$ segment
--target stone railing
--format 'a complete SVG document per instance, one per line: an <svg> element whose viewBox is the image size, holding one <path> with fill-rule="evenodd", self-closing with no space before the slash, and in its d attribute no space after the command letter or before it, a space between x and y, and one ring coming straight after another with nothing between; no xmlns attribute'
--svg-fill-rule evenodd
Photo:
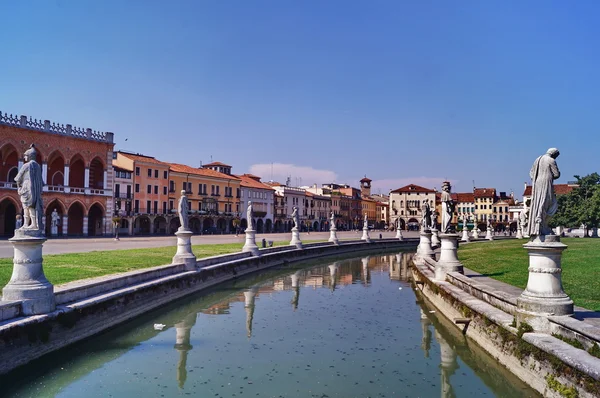
<svg viewBox="0 0 600 398"><path fill-rule="evenodd" d="M69 124L65 125L52 122L48 120L43 121L24 116L17 117L17 115L8 114L0 111L0 125L4 125L28 129L69 136L86 139L94 141L112 143L114 142L114 134L111 132L101 132L93 130L89 128L85 129L73 126Z"/></svg>

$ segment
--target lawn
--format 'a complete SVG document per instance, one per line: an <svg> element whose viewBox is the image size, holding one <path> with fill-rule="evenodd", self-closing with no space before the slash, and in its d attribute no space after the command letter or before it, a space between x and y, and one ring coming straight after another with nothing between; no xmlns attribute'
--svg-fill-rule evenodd
<svg viewBox="0 0 600 398"><path fill-rule="evenodd" d="M52 284L58 285L77 280L96 277L104 275L124 272L161 265L170 264L177 248L173 246L167 247L106 251L98 251L44 256L44 267L45 275ZM229 244L212 244L194 245L192 249L197 258L206 257L242 251L243 243L231 243ZM12 258L0 258L0 288L7 284L12 273ZM274 246L280 246L287 245L287 242L274 242ZM310 243L310 240L303 243Z"/></svg>
<svg viewBox="0 0 600 398"><path fill-rule="evenodd" d="M564 290L573 300L575 305L596 311L600 311L600 239L563 238L562 242L569 246L563 253L562 260L562 277ZM468 268L503 282L522 288L526 288L528 276L528 259L527 252L522 246L527 240L498 240L490 242L478 242L460 246L458 255L461 262Z"/></svg>

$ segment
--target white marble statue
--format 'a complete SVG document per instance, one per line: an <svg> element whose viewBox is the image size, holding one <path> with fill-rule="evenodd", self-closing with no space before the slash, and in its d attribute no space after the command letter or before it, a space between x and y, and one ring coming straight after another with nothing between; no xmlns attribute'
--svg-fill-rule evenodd
<svg viewBox="0 0 600 398"><path fill-rule="evenodd" d="M367 213L364 214L363 229L368 229L368 222Z"/></svg>
<svg viewBox="0 0 600 398"><path fill-rule="evenodd" d="M434 209L431 213L431 229L437 229L437 222L438 214L437 210Z"/></svg>
<svg viewBox="0 0 600 398"><path fill-rule="evenodd" d="M537 158L534 163L530 172L530 176L532 180L532 196L529 211L528 223L525 231L528 236L548 235L553 234L552 230L548 226L548 218L556 213L558 207L558 203L554 191L553 181L561 176L555 159L560 155L559 151L555 148L550 148L545 154Z"/></svg>
<svg viewBox="0 0 600 398"><path fill-rule="evenodd" d="M431 224L431 209L428 200L425 200L422 206L422 219L421 226L423 231L429 229Z"/></svg>
<svg viewBox="0 0 600 398"><path fill-rule="evenodd" d="M448 233L452 232L451 227L451 223L455 208L455 204L452 198L451 193L451 186L449 182L444 182L442 186L441 200L442 204L442 216L441 233Z"/></svg>
<svg viewBox="0 0 600 398"><path fill-rule="evenodd" d="M399 230L401 229L401 219L399 216L396 220L396 229Z"/></svg>
<svg viewBox="0 0 600 398"><path fill-rule="evenodd" d="M37 152L33 143L30 147L24 154L24 163L15 178L21 202L22 202L24 213L24 220L22 229L39 230L42 226L43 205L42 200L42 191L44 183L42 177L42 171L41 166L37 163L36 158Z"/></svg>
<svg viewBox="0 0 600 398"><path fill-rule="evenodd" d="M247 219L248 229L252 230L254 229L253 216L253 208L252 201L250 201L248 202L247 213Z"/></svg>
<svg viewBox="0 0 600 398"><path fill-rule="evenodd" d="M180 224L181 224L180 229L189 230L189 220L188 209L189 211L188 199L186 195L186 191L182 189L180 199L178 205L178 209Z"/></svg>
<svg viewBox="0 0 600 398"><path fill-rule="evenodd" d="M58 213L56 208L52 211L51 216L51 226L54 227L58 227L60 220L60 216Z"/></svg>
<svg viewBox="0 0 600 398"><path fill-rule="evenodd" d="M524 236L527 235L527 229L528 221L529 209L525 204L524 207L519 214L519 227L521 231L521 232Z"/></svg>
<svg viewBox="0 0 600 398"><path fill-rule="evenodd" d="M463 216L463 230L466 229L468 230L468 226L467 225L468 219L466 213L464 213Z"/></svg>
<svg viewBox="0 0 600 398"><path fill-rule="evenodd" d="M335 214L332 210L331 212L330 219L330 227L335 227L336 223L335 225Z"/></svg>
<svg viewBox="0 0 600 398"><path fill-rule="evenodd" d="M492 230L491 219L489 218L487 218L487 230L491 230L490 231Z"/></svg>
<svg viewBox="0 0 600 398"><path fill-rule="evenodd" d="M298 207L294 206L293 209L293 211L291 217L294 223L294 228L299 229L299 222Z"/></svg>

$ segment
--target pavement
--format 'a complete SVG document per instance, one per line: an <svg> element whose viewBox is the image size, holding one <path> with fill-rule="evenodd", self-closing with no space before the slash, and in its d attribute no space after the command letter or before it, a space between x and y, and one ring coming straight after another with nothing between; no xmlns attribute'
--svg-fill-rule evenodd
<svg viewBox="0 0 600 398"><path fill-rule="evenodd" d="M95 251L120 250L128 249L176 246L176 236L135 236L133 237L122 237L117 241L110 237L86 238L50 238L44 243L43 250L44 255L70 253L77 253ZM192 245L211 244L234 243L244 244L245 234L237 235L196 235L192 237ZM270 234L256 234L256 241L259 246L263 238L275 242L291 240L291 233L274 233ZM302 241L319 240L326 241L329 237L329 232L300 233ZM13 246L8 240L0 240L0 258L9 258L13 256ZM342 240L358 240L362 235L362 231L337 231L338 238ZM395 232L389 232L373 230L369 233L372 239L377 239L381 233L383 238L395 238ZM403 237L419 237L418 231L403 231Z"/></svg>

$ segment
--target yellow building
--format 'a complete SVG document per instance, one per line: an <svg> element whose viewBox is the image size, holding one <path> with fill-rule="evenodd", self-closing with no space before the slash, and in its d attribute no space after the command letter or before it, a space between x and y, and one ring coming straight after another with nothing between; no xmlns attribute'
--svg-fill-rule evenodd
<svg viewBox="0 0 600 398"><path fill-rule="evenodd" d="M474 188L473 195L474 195L475 215L478 221L483 222L487 222L488 219L492 219L493 211L493 205L496 200L496 188Z"/></svg>

